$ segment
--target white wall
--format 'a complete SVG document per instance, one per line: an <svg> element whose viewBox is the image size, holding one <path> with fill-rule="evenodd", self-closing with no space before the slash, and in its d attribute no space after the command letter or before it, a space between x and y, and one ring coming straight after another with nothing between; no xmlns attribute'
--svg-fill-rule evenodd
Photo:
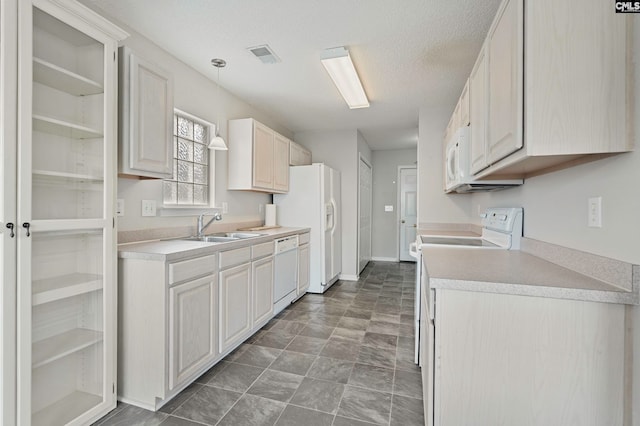
<svg viewBox="0 0 640 426"><path fill-rule="evenodd" d="M357 257L358 237L358 178L359 152L367 159L371 161L371 151L364 139L357 130L344 130L340 131L317 131L299 132L295 134L294 140L312 151L313 162L321 162L341 172L341 190L342 246L342 277L348 279L355 279L358 275L358 261Z"/></svg>
<svg viewBox="0 0 640 426"><path fill-rule="evenodd" d="M444 130L453 111L453 106L449 107L431 108L421 108L419 114L419 139L417 152L418 160L418 227L426 223L469 223L470 197L463 195L446 195L443 190L444 186L443 179L443 144Z"/></svg>
<svg viewBox="0 0 640 426"><path fill-rule="evenodd" d="M172 73L174 80L174 104L176 108L197 116L213 123L219 120L220 126L220 135L227 140L227 119L252 117L291 139L293 133L274 121L265 113L254 108L222 88L218 93L216 83L179 60L130 28L98 10L103 15L128 31L132 35L123 42L140 56ZM125 199L125 215L118 218L118 230L123 231L170 227L195 226L195 216L179 217L141 217L141 199L155 199L159 208L162 204L162 182L158 180L143 180L118 178L118 198ZM223 222L238 222L264 219L259 211L261 205L271 202L271 195L254 192L227 191L227 155L225 151L210 151L215 157L215 205L219 207L223 201L228 203L229 213L224 215ZM225 69L220 72L223 86Z"/></svg>
<svg viewBox="0 0 640 426"><path fill-rule="evenodd" d="M417 149L405 149L403 150L378 150L372 152L373 170L373 180L372 249L372 257L377 258L389 258L398 259L399 229L398 216L398 166L415 166L417 159ZM388 212L384 211L384 205L394 205L394 212Z"/></svg>

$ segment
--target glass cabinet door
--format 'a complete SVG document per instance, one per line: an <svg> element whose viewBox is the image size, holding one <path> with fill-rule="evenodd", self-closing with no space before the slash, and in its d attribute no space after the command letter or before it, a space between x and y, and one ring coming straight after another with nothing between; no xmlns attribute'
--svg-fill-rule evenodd
<svg viewBox="0 0 640 426"><path fill-rule="evenodd" d="M115 247L113 213L115 170L115 42L78 15L78 5L66 10L44 0L20 3L21 32L19 69L21 93L19 111L18 216L20 220L18 247L18 349L19 353L18 374L19 387L18 404L19 424L48 426L88 423L115 403L114 361L115 335Z"/></svg>

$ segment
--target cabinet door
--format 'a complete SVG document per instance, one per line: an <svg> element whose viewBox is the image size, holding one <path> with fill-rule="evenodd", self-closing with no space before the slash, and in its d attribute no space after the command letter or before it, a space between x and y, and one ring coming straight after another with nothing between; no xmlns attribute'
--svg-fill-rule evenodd
<svg viewBox="0 0 640 426"><path fill-rule="evenodd" d="M121 115L121 173L134 175L161 178L170 178L173 173L172 155L173 137L173 80L170 74L132 52L127 48L121 48L121 74L123 81L120 109Z"/></svg>
<svg viewBox="0 0 640 426"><path fill-rule="evenodd" d="M488 35L488 77L489 81L488 92L488 150L487 154L489 165L494 163L523 147L523 35L523 0L508 0L501 8Z"/></svg>
<svg viewBox="0 0 640 426"><path fill-rule="evenodd" d="M169 383L169 388L173 389L183 383L194 375L198 369L213 359L217 354L216 334L217 288L217 278L215 274L169 288L169 302L170 306L169 319L170 324L169 335L169 366L170 370Z"/></svg>
<svg viewBox="0 0 640 426"><path fill-rule="evenodd" d="M253 299L253 327L266 321L271 318L273 310L274 258L270 256L252 263Z"/></svg>
<svg viewBox="0 0 640 426"><path fill-rule="evenodd" d="M253 161L253 186L262 189L274 189L274 134L272 130L265 126L259 123L254 121Z"/></svg>
<svg viewBox="0 0 640 426"><path fill-rule="evenodd" d="M288 192L289 186L289 140L276 133L274 139L274 154L273 158L274 168L274 190L277 192Z"/></svg>
<svg viewBox="0 0 640 426"><path fill-rule="evenodd" d="M310 254L309 245L307 244L299 247L298 274L298 282L297 295L299 296L305 294L309 286L310 282Z"/></svg>
<svg viewBox="0 0 640 426"><path fill-rule="evenodd" d="M124 33L94 13L74 2L19 1L18 63L12 62L19 75L18 119L17 220L19 224L14 237L17 244L17 328L15 337L17 354L17 421L10 424L37 425L89 424L115 407L116 311L116 253L114 219L115 181L117 72L114 57L117 47L116 36L124 38Z"/></svg>
<svg viewBox="0 0 640 426"><path fill-rule="evenodd" d="M251 329L251 264L247 263L220 272L219 276L220 294L220 349L222 353L243 339Z"/></svg>
<svg viewBox="0 0 640 426"><path fill-rule="evenodd" d="M485 49L482 49L469 78L470 115L470 139L470 173L474 174L482 170L488 166L486 155L486 124L487 102L486 91L487 85L486 60Z"/></svg>
<svg viewBox="0 0 640 426"><path fill-rule="evenodd" d="M469 109L470 108L469 101L469 80L467 80L462 93L459 100L460 106L460 121L459 126L461 127L468 126L470 122Z"/></svg>

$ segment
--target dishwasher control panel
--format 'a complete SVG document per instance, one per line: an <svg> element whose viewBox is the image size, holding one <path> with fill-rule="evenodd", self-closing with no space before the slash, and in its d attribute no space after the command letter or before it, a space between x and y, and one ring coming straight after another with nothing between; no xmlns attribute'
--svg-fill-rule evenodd
<svg viewBox="0 0 640 426"><path fill-rule="evenodd" d="M294 249L298 247L298 235L293 235L295 236L290 236L277 239L275 242L275 252L276 254L280 253Z"/></svg>

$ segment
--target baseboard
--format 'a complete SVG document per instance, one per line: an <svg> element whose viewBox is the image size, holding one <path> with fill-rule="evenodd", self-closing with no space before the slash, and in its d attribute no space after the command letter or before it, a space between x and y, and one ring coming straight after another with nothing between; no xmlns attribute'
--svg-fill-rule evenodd
<svg viewBox="0 0 640 426"><path fill-rule="evenodd" d="M371 260L374 261L393 262L398 262L399 260L398 258L392 257L372 257Z"/></svg>
<svg viewBox="0 0 640 426"><path fill-rule="evenodd" d="M354 275L340 274L339 279L345 281L358 281L359 277L356 275Z"/></svg>

